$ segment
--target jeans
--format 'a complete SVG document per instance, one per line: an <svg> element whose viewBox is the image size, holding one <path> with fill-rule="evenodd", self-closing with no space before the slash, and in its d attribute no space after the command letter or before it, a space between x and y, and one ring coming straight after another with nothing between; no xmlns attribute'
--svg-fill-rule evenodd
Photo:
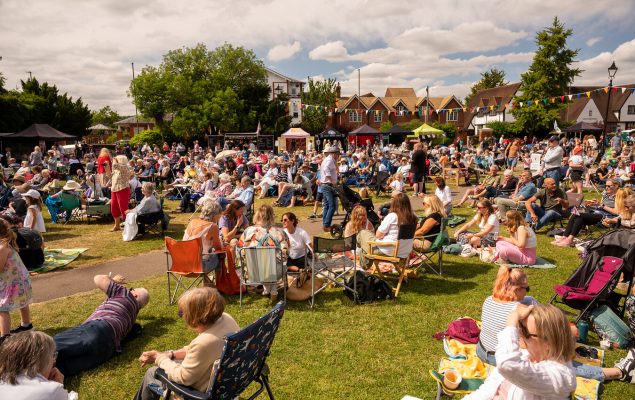
<svg viewBox="0 0 635 400"><path fill-rule="evenodd" d="M532 208L534 212L538 217L538 221L535 228L536 232L538 230L551 221L561 219L561 214L553 210L546 210L535 204L531 204ZM531 215L528 211L526 214L526 221L531 224L532 222Z"/></svg>
<svg viewBox="0 0 635 400"><path fill-rule="evenodd" d="M330 186L326 185L322 185L323 201L323 227L331 227L332 219L337 207L336 198L336 194L335 189Z"/></svg>
<svg viewBox="0 0 635 400"><path fill-rule="evenodd" d="M95 320L77 326L57 334L54 337L58 353L56 364L57 368L66 376L70 376L75 375L83 371L96 367L110 359L115 355L115 338L114 331L108 323L102 320Z"/></svg>
<svg viewBox="0 0 635 400"><path fill-rule="evenodd" d="M555 168L551 170L544 171L543 176L543 181L545 177L546 178L553 178L555 181L558 187L561 179L560 173L560 169L559 168Z"/></svg>
<svg viewBox="0 0 635 400"><path fill-rule="evenodd" d="M485 363L494 366L496 366L496 361L495 354L496 353L492 352L488 354L484 348L479 341L477 344L476 351L477 356Z"/></svg>
<svg viewBox="0 0 635 400"><path fill-rule="evenodd" d="M158 368L157 366L153 366L147 370L145 374L140 387L135 395L134 400L157 400L161 398L149 389L149 385L152 384L160 386L163 386L162 382L154 377L155 372Z"/></svg>
<svg viewBox="0 0 635 400"><path fill-rule="evenodd" d="M224 197L218 197L216 200L216 201L224 211L227 206L227 205L231 203L232 200Z"/></svg>
<svg viewBox="0 0 635 400"><path fill-rule="evenodd" d="M601 367L599 367L583 364L573 360L573 365L576 370L576 375L584 378L596 380L600 382L604 382L604 375Z"/></svg>

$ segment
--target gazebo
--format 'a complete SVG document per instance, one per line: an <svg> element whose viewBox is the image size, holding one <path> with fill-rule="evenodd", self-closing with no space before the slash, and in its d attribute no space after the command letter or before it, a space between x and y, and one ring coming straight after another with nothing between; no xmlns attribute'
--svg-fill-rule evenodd
<svg viewBox="0 0 635 400"><path fill-rule="evenodd" d="M64 141L77 138L76 136L64 133L54 128L47 124L32 124L32 125L20 132L7 136L7 138L14 139L22 138L37 139L48 141Z"/></svg>
<svg viewBox="0 0 635 400"><path fill-rule="evenodd" d="M373 142L378 139L381 140L382 136L381 132L373 128L366 124L365 124L350 132L348 138L350 142L356 144L360 142L364 144L368 141Z"/></svg>
<svg viewBox="0 0 635 400"><path fill-rule="evenodd" d="M418 136L423 135L427 137L439 136L444 134L444 131L435 128L425 123L413 130L413 133Z"/></svg>
<svg viewBox="0 0 635 400"><path fill-rule="evenodd" d="M299 149L301 150L308 151L309 143L312 143L314 139L309 133L305 131L301 128L291 128L281 135L278 144L278 151L287 151L292 152Z"/></svg>
<svg viewBox="0 0 635 400"><path fill-rule="evenodd" d="M598 133L603 132L603 128L593 124L582 121L581 121L565 129L566 132L571 133L581 133L585 132L594 133Z"/></svg>
<svg viewBox="0 0 635 400"><path fill-rule="evenodd" d="M385 133L388 137L388 143L393 143L398 144L402 142L406 139L407 135L411 134L412 132L406 129L399 125L394 125L387 131Z"/></svg>

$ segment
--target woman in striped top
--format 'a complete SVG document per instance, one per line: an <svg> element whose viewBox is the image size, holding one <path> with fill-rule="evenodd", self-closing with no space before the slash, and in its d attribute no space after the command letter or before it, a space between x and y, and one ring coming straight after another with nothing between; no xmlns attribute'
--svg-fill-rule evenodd
<svg viewBox="0 0 635 400"><path fill-rule="evenodd" d="M494 354L498 343L498 333L503 330L506 325L508 316L516 307L520 303L527 305L536 304L536 300L532 297L527 295L529 288L527 277L524 271L516 268L513 269L503 264L499 269L494 285L492 295L486 298L482 307L482 315L481 319L482 323L481 331L477 348L477 354L482 361L495 366L496 362Z"/></svg>

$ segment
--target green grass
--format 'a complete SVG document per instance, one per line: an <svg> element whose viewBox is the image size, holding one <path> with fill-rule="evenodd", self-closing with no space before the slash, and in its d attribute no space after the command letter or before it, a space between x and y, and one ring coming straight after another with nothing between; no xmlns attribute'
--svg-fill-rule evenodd
<svg viewBox="0 0 635 400"><path fill-rule="evenodd" d="M306 302L289 304L268 361L271 368L271 384L277 399L398 399L407 394L427 399L435 397L436 385L427 373L429 369L435 368L443 354L442 343L432 338L432 334L445 329L451 320L465 315L479 318L483 301L490 293L497 266L480 262L478 257L466 258L446 256L443 277L429 274L407 283L398 300L362 306L353 305L339 290L330 290L319 295L316 307L312 311ZM140 313L139 321L144 327L144 333L126 346L124 353L102 366L67 381L67 388L78 391L82 399L120 399L133 397L145 371L136 360L142 351L151 349L164 350L181 347L195 336L176 315L177 307L167 305L166 277L160 275L133 283L149 288L152 298L150 305ZM93 291L32 306L34 323L51 335L82 322L103 298L103 294ZM546 235L539 235L539 255L557 264L558 268L549 270L527 269L532 295L542 302L549 302L554 284L563 282L581 262L575 249L564 249L551 246ZM250 296L243 307L239 309L237 297L229 297L227 311L244 327L270 308L268 300L258 296ZM613 382L603 386L603 400L635 398L635 385ZM620 350L608 351L604 364L610 366L626 352ZM455 211L466 216L473 211L463 208ZM299 214L312 211L306 206ZM597 345L597 337L592 335L592 343Z"/></svg>

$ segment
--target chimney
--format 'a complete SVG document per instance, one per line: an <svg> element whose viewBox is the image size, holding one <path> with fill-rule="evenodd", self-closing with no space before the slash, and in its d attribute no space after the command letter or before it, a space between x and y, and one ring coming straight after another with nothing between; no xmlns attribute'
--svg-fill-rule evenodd
<svg viewBox="0 0 635 400"><path fill-rule="evenodd" d="M336 87L335 94L336 92L336 98L338 98L338 100L341 96L341 87L339 83L338 83Z"/></svg>

